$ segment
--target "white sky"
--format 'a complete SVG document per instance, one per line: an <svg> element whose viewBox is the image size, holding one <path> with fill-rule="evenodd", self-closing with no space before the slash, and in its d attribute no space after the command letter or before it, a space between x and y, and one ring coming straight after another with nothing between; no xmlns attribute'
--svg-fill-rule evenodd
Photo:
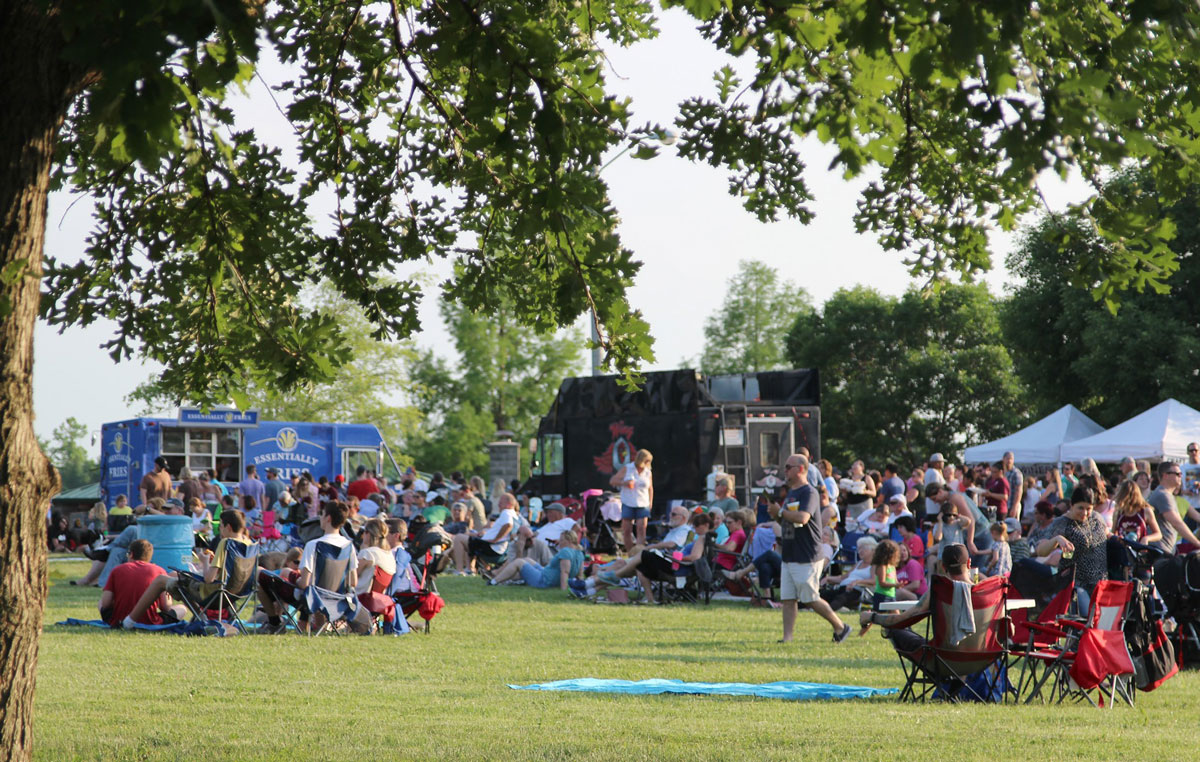
<svg viewBox="0 0 1200 762"><path fill-rule="evenodd" d="M667 149L652 162L622 156L603 172L621 216L621 238L645 265L629 294L633 306L642 310L654 334L657 359L649 370L676 368L699 357L703 346L703 322L724 297L718 284L734 275L741 259L758 259L777 269L782 277L806 288L818 305L839 289L865 283L886 294L899 295L912 283L899 254L884 252L872 236L855 234L852 218L864 179L849 184L836 173L824 172L834 152L813 139L808 162L815 220L806 226L790 221L762 225L728 194L724 172L678 159ZM35 334L35 408L37 433L44 438L63 420L73 415L97 433L101 424L133 415L123 398L154 370L141 362L114 364L99 346L112 335L113 324L100 323L60 334L40 323ZM610 53L609 87L613 92L634 98L633 126L650 121L669 125L677 115L677 104L691 94L714 95L712 73L727 61L704 42L681 10L663 14L660 38ZM53 194L50 201L47 253L70 260L78 257L91 222L91 210L85 200L72 206L67 194ZM414 338L417 344L450 354L449 337L441 323L431 289L420 311L424 330ZM281 129L282 121L268 97L253 92L248 117L261 128ZM1002 262L1011 245L1011 236L993 235L994 270L984 279L998 293L1009 280ZM1063 184L1051 178L1043 188L1055 208L1083 197L1082 183ZM449 273L448 261L434 267L438 279Z"/></svg>

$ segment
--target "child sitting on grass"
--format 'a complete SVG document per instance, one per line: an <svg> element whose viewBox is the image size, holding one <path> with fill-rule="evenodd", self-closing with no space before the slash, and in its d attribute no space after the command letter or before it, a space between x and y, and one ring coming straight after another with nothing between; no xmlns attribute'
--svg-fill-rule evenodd
<svg viewBox="0 0 1200 762"><path fill-rule="evenodd" d="M893 540L881 540L876 546L872 558L872 577L874 581L874 593L872 601L872 611L879 612L884 602L891 602L896 600L896 591L899 586L897 575L897 566L900 556L899 546ZM869 622L861 627L859 636L864 636L871 626Z"/></svg>

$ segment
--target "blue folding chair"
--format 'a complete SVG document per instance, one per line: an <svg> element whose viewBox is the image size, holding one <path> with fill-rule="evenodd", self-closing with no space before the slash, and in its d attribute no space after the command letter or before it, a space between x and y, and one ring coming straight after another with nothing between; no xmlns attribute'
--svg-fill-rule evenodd
<svg viewBox="0 0 1200 762"><path fill-rule="evenodd" d="M195 620L205 622L213 620L220 622L227 620L240 631L245 632L245 626L241 619L241 612L247 602L255 597L259 560L259 545L229 540L225 544L224 563L215 587L206 584L201 576L186 570L177 570L181 583L175 589L174 593L191 613Z"/></svg>
<svg viewBox="0 0 1200 762"><path fill-rule="evenodd" d="M355 567L355 549L352 543L340 548L327 542L319 542L315 547L314 561L315 571L312 582L303 592L304 601L311 615L320 614L326 619L317 630L313 631L310 618L309 635L318 635L327 631L337 633L336 623L343 621L351 622L359 615L360 603L354 589L350 584L351 572Z"/></svg>

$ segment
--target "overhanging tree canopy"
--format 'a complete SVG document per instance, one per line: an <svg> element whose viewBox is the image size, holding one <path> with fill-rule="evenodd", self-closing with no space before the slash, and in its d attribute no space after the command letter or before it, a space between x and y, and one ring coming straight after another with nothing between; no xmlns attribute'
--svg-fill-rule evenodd
<svg viewBox="0 0 1200 762"><path fill-rule="evenodd" d="M0 610L15 612L0 630L0 746L17 758L30 755L33 674L45 576L44 550L37 552L41 510L57 479L31 433L32 330L41 296L46 199L51 179L97 196L98 223L82 263L49 263L43 315L61 327L110 317L119 327L109 348L116 359L138 351L167 365L163 388L202 401L240 400L255 383L287 387L331 379L345 343L335 319L297 307L300 284L324 278L366 311L380 337L410 334L417 326L415 285L378 280L399 262L454 256L453 294L469 309L485 309L515 295L517 320L548 330L593 309L608 356L622 370L652 357L647 325L624 298L639 265L614 234L617 219L597 172L606 150L656 128L631 126L629 105L606 95L600 38L622 45L652 34L652 5L638 0L538 1L301 0L277 5L248 0L9 0L0 9L0 311ZM1200 12L1185 4L1133 2L936 2L674 0L703 22L704 33L725 51L753 56L758 72L744 92L728 70L720 75L718 100L695 99L682 106L681 153L732 170L731 188L759 218L810 217L799 136L814 134L840 148L836 163L852 176L875 164L883 173L864 195L857 224L911 257L914 272L975 271L988 266L984 230L988 217L1007 227L1036 203L1035 173L1076 169L1094 183L1106 166L1127 160L1144 166L1168 201L1194 178ZM1089 218L1114 242L1087 284L1104 297L1127 285L1159 285L1175 268L1154 198L1118 208L1102 196L1088 203ZM226 93L250 80L266 46L297 73L281 94L299 145L298 165L260 134L234 129ZM327 191L337 200L329 229L307 218L306 201Z"/></svg>

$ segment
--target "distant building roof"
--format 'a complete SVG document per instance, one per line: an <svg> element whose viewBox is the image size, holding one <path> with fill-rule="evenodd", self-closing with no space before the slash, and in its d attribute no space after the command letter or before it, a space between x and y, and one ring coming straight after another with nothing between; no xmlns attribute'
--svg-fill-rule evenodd
<svg viewBox="0 0 1200 762"><path fill-rule="evenodd" d="M64 491L55 496L51 500L52 504L92 504L101 500L100 483L94 483Z"/></svg>

